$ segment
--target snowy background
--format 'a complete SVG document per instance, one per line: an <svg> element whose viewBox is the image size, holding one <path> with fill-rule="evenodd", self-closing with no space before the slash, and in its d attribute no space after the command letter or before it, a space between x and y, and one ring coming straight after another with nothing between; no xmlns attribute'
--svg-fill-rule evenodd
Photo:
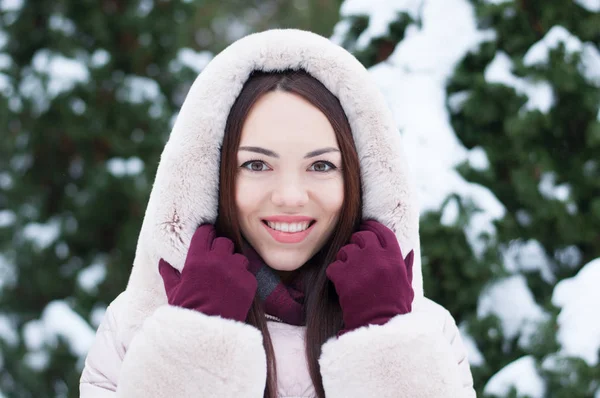
<svg viewBox="0 0 600 398"><path fill-rule="evenodd" d="M466 232L475 253L481 253L485 244L477 239L485 232L494 234L493 220L503 217L506 210L490 191L479 185L465 181L454 168L466 160L474 169L485 170L488 165L486 154L481 148L465 149L457 138L449 122L448 107L459 106L468 93L447 98L446 83L453 73L457 64L470 51L475 51L480 43L494 38L495 31L478 29L472 4L465 0L412 0L380 1L346 0L341 8L342 16L370 14L370 24L357 41L358 50L372 42L373 38L384 36L398 12L405 12L422 23L409 26L402 40L387 60L370 68L370 72L378 83L395 115L398 127L402 131L406 154L418 183L422 212L438 210L449 195L457 193L462 197L471 199L483 212L472 218ZM547 279L555 279L548 260L536 241L514 242L503 254L506 268L513 274L488 286L478 300L477 316L495 314L500 320L507 340L520 335L519 343L526 351L529 338L550 315L536 303L520 270L538 268ZM552 368L561 356L581 357L592 367L597 366L600 347L600 288L600 258L585 265L575 277L560 281L555 287L551 303L560 308L557 336L561 349L543 362L543 367ZM533 45L524 57L526 65L548 63L548 52L562 42L569 53L581 52L581 73L600 87L600 54L596 45L582 42L561 26L555 26L538 42ZM548 393L532 356L523 356L500 370L486 384L484 393L506 396L513 386L522 396L545 397ZM552 88L543 81L529 81L514 75L512 62L506 54L499 52L485 71L485 81L504 84L527 96L529 101L523 107L547 112L553 104ZM568 202L569 186L555 185L550 175L543 179L538 189L544 195ZM474 341L461 329L466 340L471 366L481 366L485 360ZM458 209L451 201L444 209L442 222L451 225L456 222ZM341 44L350 26L348 20L342 20L336 27L333 39ZM600 1L577 1L592 12L600 12ZM487 0L491 3L509 3L509 0ZM600 397L600 388L595 396Z"/></svg>
<svg viewBox="0 0 600 398"><path fill-rule="evenodd" d="M356 51L366 48L378 37L385 36L400 11L420 22L409 24L403 39L386 60L369 69L387 99L403 137L406 154L418 185L422 212L443 211L442 224L452 226L458 221L458 203L445 200L452 194L468 199L482 210L470 219L466 229L468 240L476 256L483 253L489 240L481 237L495 234L494 220L503 218L507 209L486 187L465 180L454 168L466 161L473 169L486 170L489 164L486 152L479 147L468 150L461 144L450 123L449 109L459 109L470 93L447 95L446 84L465 55L496 35L494 30L478 28L473 4L465 0L345 0L341 7L341 19L335 27L332 40L341 44L349 33L352 16L369 15L369 23L356 42ZM548 282L556 279L548 258L536 240L514 240L501 253L508 275L488 285L478 299L477 316L497 315L507 340L518 337L518 344L526 354L537 331L552 315L536 302L521 271L538 269ZM12 112L19 112L25 99L32 101L35 113L42 114L54 99L80 85L92 84L89 72L110 62L110 54L100 47L91 53L68 56L52 50L43 49L36 52L19 85L15 87L4 71L11 67L13 60L4 50L8 37L0 29L0 90ZM552 296L552 304L559 308L557 338L561 348L543 359L542 369L560 368L561 357L580 357L591 367L597 367L600 347L600 288L600 262L599 258L584 265L577 274L556 284ZM79 358L78 369L82 368L83 362L105 310L105 304L95 305L88 320L78 314L68 300L57 299L48 303L39 318L28 321L21 329L21 338L14 318L0 310L0 338L9 346L25 345L27 352L23 360L31 368L44 372L52 359L48 347L56 347L59 339L68 342L69 351ZM581 54L580 71L587 79L600 87L600 55L597 44L581 41L564 27L554 26L527 53L523 61L529 66L548 62L549 51L562 43L568 52ZM497 372L484 386L485 393L505 397L513 387L521 396L548 397L538 363L532 355L524 355ZM499 50L485 71L485 81L510 86L528 98L523 110L550 111L554 102L552 89L545 81L533 81L514 75L512 59ZM19 239L30 241L37 250L53 249L59 258L69 258L69 247L60 241L61 228L77 229L77 221L55 217L42 222L31 222L21 229ZM124 102L135 104L152 102L147 115L149 119L162 117L166 99L154 79L137 76L125 76L117 96ZM99 256L76 273L77 288L95 295L107 276L106 258ZM131 178L143 174L147 166L139 156L109 158L105 162L106 171L115 178ZM212 57L211 53L182 48L169 66L174 74L184 68L198 73ZM543 196L569 203L570 185L556 184L552 174L543 177L538 189ZM15 284L16 266L8 253L0 253L0 290ZM472 367L484 366L486 359L476 341L469 336L465 325L459 325L468 348ZM50 18L55 30L68 33L74 30L73 22L57 14ZM19 0L0 0L0 9L7 15L18 14L24 4ZM13 210L0 208L0 229L13 226L17 217ZM14 169L26 169L33 160L26 155L14 155L9 164ZM72 113L82 114L92 105L76 98L69 103ZM10 173L0 171L0 189L8 190L16 183ZM593 12L600 12L600 0L576 0L579 5ZM68 172L74 175L82 172L82 165L73 162ZM566 255L577 259L577 248L573 247ZM487 1L496 4L511 2L506 0ZM78 200L86 201L85 195L80 194ZM0 370L3 366L3 357L0 353ZM600 398L600 386L594 397Z"/></svg>

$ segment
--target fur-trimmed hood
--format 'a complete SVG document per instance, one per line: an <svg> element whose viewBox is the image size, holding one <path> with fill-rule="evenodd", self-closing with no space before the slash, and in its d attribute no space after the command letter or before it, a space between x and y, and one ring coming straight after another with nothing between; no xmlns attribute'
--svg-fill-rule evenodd
<svg viewBox="0 0 600 398"><path fill-rule="evenodd" d="M166 300L157 265L161 257L181 271L191 238L198 225L215 222L217 215L220 153L226 122L230 109L253 70L276 71L301 68L317 79L338 98L349 120L360 162L363 196L363 217L377 220L394 231L404 254L415 251L413 288L417 299L423 294L419 239L419 213L414 185L411 180L402 147L400 134L383 96L367 71L354 56L329 40L314 33L292 29L282 29L253 34L238 40L216 56L205 68L194 82L182 107L161 157L139 238L133 270L127 288L136 292L135 312L143 317Z"/></svg>

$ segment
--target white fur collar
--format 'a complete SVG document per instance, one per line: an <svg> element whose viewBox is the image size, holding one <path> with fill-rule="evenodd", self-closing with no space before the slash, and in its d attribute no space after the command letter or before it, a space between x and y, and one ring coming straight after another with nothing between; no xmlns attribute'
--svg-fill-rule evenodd
<svg viewBox="0 0 600 398"><path fill-rule="evenodd" d="M377 219L395 232L405 256L411 249L415 249L414 280L415 299L423 294L418 227L419 217L415 187L411 180L403 151L399 132L381 93L366 70L350 53L317 34L293 29L267 31L247 36L232 44L213 59L196 79L187 96L162 154L140 234L132 273L127 290L136 292L129 296L139 317L138 322L166 300L158 270L158 262L161 257L179 269L183 267L188 245L197 226L202 223L214 222L217 216L220 147L229 110L251 72L257 69L268 71L302 68L325 85L340 101L350 122L360 161L363 184L363 217Z"/></svg>

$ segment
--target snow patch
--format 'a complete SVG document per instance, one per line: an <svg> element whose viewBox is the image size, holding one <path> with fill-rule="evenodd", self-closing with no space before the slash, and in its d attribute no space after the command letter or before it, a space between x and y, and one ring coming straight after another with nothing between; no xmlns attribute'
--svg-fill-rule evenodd
<svg viewBox="0 0 600 398"><path fill-rule="evenodd" d="M106 274L106 265L101 262L95 262L89 266L84 269L80 271L77 277L78 285L85 291L90 294L93 294L97 292L99 284L100 284L105 280Z"/></svg>
<svg viewBox="0 0 600 398"><path fill-rule="evenodd" d="M24 1L22 0L1 0L0 3L0 11L7 12L16 12L21 10L23 6Z"/></svg>
<svg viewBox="0 0 600 398"><path fill-rule="evenodd" d="M33 156L29 153L24 154L17 154L13 156L10 160L10 164L14 171L21 173L25 172L32 166L33 162Z"/></svg>
<svg viewBox="0 0 600 398"><path fill-rule="evenodd" d="M75 25L73 21L61 15L57 14L52 14L49 19L49 26L51 30L61 32L67 35L73 35L76 29Z"/></svg>
<svg viewBox="0 0 600 398"><path fill-rule="evenodd" d="M0 53L0 70L4 69L8 69L12 66L13 62L12 63L12 58L7 54Z"/></svg>
<svg viewBox="0 0 600 398"><path fill-rule="evenodd" d="M588 80L598 87L600 87L600 53L594 44L590 43L584 43L581 55L580 71L586 78Z"/></svg>
<svg viewBox="0 0 600 398"><path fill-rule="evenodd" d="M32 241L38 250L43 250L45 249L55 242L61 232L60 223L57 219L53 219L44 224L40 223L29 223L24 227L22 232L25 239Z"/></svg>
<svg viewBox="0 0 600 398"><path fill-rule="evenodd" d="M531 356L525 356L514 361L506 366L493 376L489 380L484 388L484 394L488 395L503 396L508 396L509 392L512 387L516 389L519 396L528 396L531 398L542 398L545 393L545 385L544 380L538 372L536 368L535 359Z"/></svg>
<svg viewBox="0 0 600 398"><path fill-rule="evenodd" d="M539 182L538 189L540 193L545 199L554 200L558 200L562 202L566 202L569 198L571 194L571 187L568 183L564 183L560 185L556 185L556 181L557 175L553 172L544 172L541 177Z"/></svg>
<svg viewBox="0 0 600 398"><path fill-rule="evenodd" d="M95 331L77 314L63 301L57 300L48 304L44 310L40 319L28 322L24 327L24 342L29 351L36 352L43 352L46 346L56 347L58 341L58 337L64 338L69 346L71 353L79 357L85 356L91 346L95 336Z"/></svg>
<svg viewBox="0 0 600 398"><path fill-rule="evenodd" d="M519 225L527 227L527 226L531 225L532 221L532 219L531 214L527 211L523 209L520 209L515 212L515 216L517 221Z"/></svg>
<svg viewBox="0 0 600 398"><path fill-rule="evenodd" d="M385 97L403 137L406 158L416 181L422 212L438 211L447 197L455 193L482 210L469 221L466 231L470 243L477 256L481 256L487 244L484 235L495 236L493 221L504 216L505 208L488 189L476 184L466 182L455 170L456 166L469 159L469 153L457 138L449 122L448 108L450 104L446 97L446 81L451 77L458 62L471 50L476 48L481 42L494 37L493 32L478 30L472 4L465 0L435 1L384 3L381 8L387 11L404 8L420 18L421 25L411 25L404 40L397 45L392 55L385 61L370 68L369 72ZM344 7L343 15L377 12L383 12L368 1L347 2ZM464 99L455 96L454 105ZM480 161L475 150L474 162ZM452 40L448 40L448 32L452 32ZM435 159L436 161L423 161L423 159Z"/></svg>
<svg viewBox="0 0 600 398"><path fill-rule="evenodd" d="M13 94L13 87L11 83L10 79L7 75L0 73L0 95L1 95L6 98L10 98Z"/></svg>
<svg viewBox="0 0 600 398"><path fill-rule="evenodd" d="M145 17L153 10L154 6L154 1L152 0L140 0L137 7L136 11L136 15L141 18Z"/></svg>
<svg viewBox="0 0 600 398"><path fill-rule="evenodd" d="M547 82L532 82L524 78L517 77L511 73L513 65L512 61L505 52L498 51L492 61L486 68L484 74L485 80L489 83L493 83L502 84L514 88L517 93L528 97L528 101L525 105L525 109L530 111L537 110L543 113L547 113L554 104L554 97L551 85Z"/></svg>
<svg viewBox="0 0 600 398"><path fill-rule="evenodd" d="M475 170L482 171L489 169L489 160L486 151L482 147L478 146L471 149L467 154L468 158L468 162L471 168Z"/></svg>
<svg viewBox="0 0 600 398"><path fill-rule="evenodd" d="M75 98L70 101L69 105L74 114L78 115L82 115L86 111L87 107L86 103L80 98Z"/></svg>
<svg viewBox="0 0 600 398"><path fill-rule="evenodd" d="M7 315L0 314L0 338L7 344L14 347L18 344L19 340L18 334L16 333L17 327L16 323L11 320Z"/></svg>
<svg viewBox="0 0 600 398"><path fill-rule="evenodd" d="M213 58L213 54L208 51L197 52L189 48L183 48L178 51L176 59L176 63L172 63L170 67L174 72L179 70L179 66L178 63L189 68L199 74Z"/></svg>
<svg viewBox="0 0 600 398"><path fill-rule="evenodd" d="M26 323L23 329L23 335L25 344L29 350L36 351L42 349L45 341L44 336L45 330L43 322L39 320L34 320Z"/></svg>
<svg viewBox="0 0 600 398"><path fill-rule="evenodd" d="M50 354L45 351L37 351L35 352L29 352L24 355L23 360L28 367L38 372L41 372L47 369L50 361Z"/></svg>
<svg viewBox="0 0 600 398"><path fill-rule="evenodd" d="M5 286L14 286L16 282L17 277L16 273L17 271L13 263L9 262L5 255L0 252L0 293Z"/></svg>
<svg viewBox="0 0 600 398"><path fill-rule="evenodd" d="M459 214L459 205L456 198L451 198L446 204L443 209L441 218L440 223L445 226L451 226L455 225L458 220Z"/></svg>
<svg viewBox="0 0 600 398"><path fill-rule="evenodd" d="M542 39L529 48L523 59L524 65L528 66L541 65L546 65L549 61L549 55L551 51L557 49L561 43L564 45L567 56L571 56L576 53L581 53L581 60L579 69L586 79L600 86L600 53L593 43L582 43L578 37L572 34L565 28L561 26L553 26Z"/></svg>
<svg viewBox="0 0 600 398"><path fill-rule="evenodd" d="M10 226L13 225L16 219L16 216L14 212L9 210L1 210L0 213L0 228L5 228Z"/></svg>
<svg viewBox="0 0 600 398"><path fill-rule="evenodd" d="M543 279L549 283L554 283L556 279L551 267L551 263L542 246L538 241L533 239L525 241L517 239L510 242L507 248L503 248L501 251L505 268L511 273L539 271Z"/></svg>
<svg viewBox="0 0 600 398"><path fill-rule="evenodd" d="M439 83L450 77L454 72L456 64L463 59L468 51L476 49L481 42L495 38L495 33L491 31L482 31L477 28L473 7L467 0L456 0L452 1L428 1L420 2L421 26L411 25L407 37L398 44L389 60L398 70L402 70L430 75L430 78L437 78ZM451 30L453 39L448 41L448 34ZM416 93L408 91L411 95Z"/></svg>
<svg viewBox="0 0 600 398"><path fill-rule="evenodd" d="M349 19L342 19L337 22L333 29L332 37L331 35L330 40L336 44L342 46L344 41L350 32L352 27L352 24ZM347 3L346 0L343 4Z"/></svg>
<svg viewBox="0 0 600 398"><path fill-rule="evenodd" d="M553 26L540 41L531 46L525 55L523 61L525 66L532 66L538 64L547 64L549 60L549 52L557 48L561 42L564 46L568 55L581 51L582 45L581 41L562 26Z"/></svg>
<svg viewBox="0 0 600 398"><path fill-rule="evenodd" d="M93 327L97 329L100 325L103 320L106 313L107 307L103 305L96 304L92 310L90 314L90 321Z"/></svg>
<svg viewBox="0 0 600 398"><path fill-rule="evenodd" d="M55 253L58 259L64 260L69 256L70 252L69 246L64 242L59 242L55 247Z"/></svg>
<svg viewBox="0 0 600 398"><path fill-rule="evenodd" d="M134 76L126 76L122 85L117 92L117 98L121 101L128 102L134 104L141 104L147 102L157 103L162 102L164 98L161 93L160 87L156 81L146 77Z"/></svg>
<svg viewBox="0 0 600 398"><path fill-rule="evenodd" d="M557 340L561 346L560 354L567 356L574 356L582 358L592 367L598 365L598 350L600 350L600 320L596 303L600 303L600 289L598 289L598 281L600 281L600 257L585 265L574 277L562 280L555 286L552 297L552 303L562 309L558 317L558 325Z"/></svg>
<svg viewBox="0 0 600 398"><path fill-rule="evenodd" d="M372 39L385 36L389 34L389 28L390 24L397 20L400 13L406 13L415 20L419 19L419 13L425 2L424 0L378 0L375 7L373 1L367 0L345 0L340 9L341 18L353 16L369 16L369 22L368 27L362 32L357 41L357 49L363 49L368 46Z"/></svg>
<svg viewBox="0 0 600 398"><path fill-rule="evenodd" d="M462 92L457 92L450 95L447 99L449 108L454 113L458 113L462 109L465 102L469 99L470 95L470 91L460 91Z"/></svg>
<svg viewBox="0 0 600 398"><path fill-rule="evenodd" d="M600 1L596 0L574 0L577 4L591 12L600 12ZM600 390L599 389L598 394L600 394Z"/></svg>
<svg viewBox="0 0 600 398"><path fill-rule="evenodd" d="M480 185L469 183L464 183L460 190L462 197L467 198L478 207L478 211L472 214L464 230L468 241L477 258L481 258L488 244L487 237L494 237L497 232L492 222L505 216L506 210L496 197L486 188Z"/></svg>
<svg viewBox="0 0 600 398"><path fill-rule="evenodd" d="M482 354L478 348L476 343L472 336L467 332L465 323L461 323L459 326L459 330L461 338L467 353L468 361L471 366L481 366L485 364L485 359Z"/></svg>
<svg viewBox="0 0 600 398"><path fill-rule="evenodd" d="M104 49L96 49L92 55L91 54L90 62L90 66L94 68L99 68L104 66L110 61L111 57L109 53Z"/></svg>
<svg viewBox="0 0 600 398"><path fill-rule="evenodd" d="M144 169L144 163L140 158L136 157L132 157L128 159L118 158L111 158L106 162L106 166L108 170L113 176L121 178L127 176L135 176L140 174Z"/></svg>
<svg viewBox="0 0 600 398"><path fill-rule="evenodd" d="M554 258L559 262L571 268L579 267L583 256L580 249L575 245L570 245L563 248L555 250L554 254Z"/></svg>
<svg viewBox="0 0 600 398"><path fill-rule="evenodd" d="M79 60L68 58L56 53L54 53L46 49L43 49L36 52L32 60L33 69L38 73L48 75L47 93L52 99L61 93L74 89L72 88L79 83L85 83L89 81L89 71L84 63ZM41 95L38 91L37 93L28 93L28 95Z"/></svg>
<svg viewBox="0 0 600 398"><path fill-rule="evenodd" d="M511 340L519 336L518 342L519 346L525 349L530 345L531 340L535 335L540 325L547 321L549 317L540 306L536 303L523 275L514 275L495 282L491 285L484 289L480 296L477 309L477 315L479 319L490 315L494 315L498 317L502 325L502 329L506 340Z"/></svg>

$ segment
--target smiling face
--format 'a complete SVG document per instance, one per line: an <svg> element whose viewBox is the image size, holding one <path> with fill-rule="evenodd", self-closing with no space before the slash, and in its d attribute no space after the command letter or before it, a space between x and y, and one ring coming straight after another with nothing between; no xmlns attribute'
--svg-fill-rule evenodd
<svg viewBox="0 0 600 398"><path fill-rule="evenodd" d="M241 139L237 155L236 204L242 234L269 266L277 271L293 271L299 268L324 246L336 226L344 199L344 183L341 170L342 159L334 131L326 116L309 102L297 95L281 91L272 91L262 96L251 109L242 127Z"/></svg>

